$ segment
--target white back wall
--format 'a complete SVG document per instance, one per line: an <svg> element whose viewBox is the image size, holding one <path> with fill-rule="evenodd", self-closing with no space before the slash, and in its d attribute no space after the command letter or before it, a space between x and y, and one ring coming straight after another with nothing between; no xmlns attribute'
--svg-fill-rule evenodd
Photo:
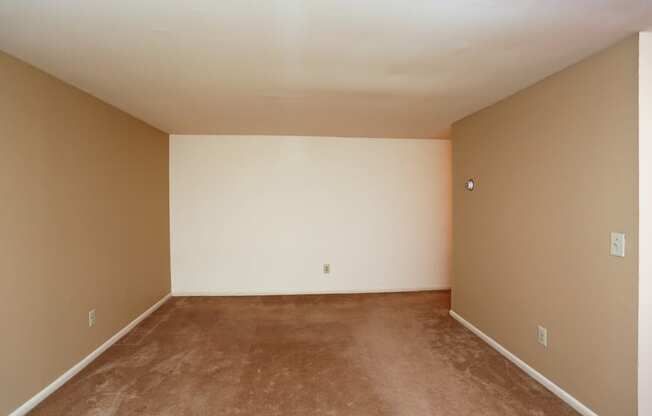
<svg viewBox="0 0 652 416"><path fill-rule="evenodd" d="M170 171L172 290L174 294L277 294L393 291L449 287L451 224L451 144L442 140L334 138L267 136L218 136L172 135L170 142ZM331 274L323 274L324 263L331 264Z"/></svg>

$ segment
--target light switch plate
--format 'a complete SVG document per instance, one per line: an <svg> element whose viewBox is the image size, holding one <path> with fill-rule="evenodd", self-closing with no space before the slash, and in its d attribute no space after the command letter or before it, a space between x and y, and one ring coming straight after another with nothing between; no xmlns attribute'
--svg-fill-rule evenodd
<svg viewBox="0 0 652 416"><path fill-rule="evenodd" d="M625 233L612 232L610 242L610 255L620 257L625 257L625 245L626 241L625 237Z"/></svg>

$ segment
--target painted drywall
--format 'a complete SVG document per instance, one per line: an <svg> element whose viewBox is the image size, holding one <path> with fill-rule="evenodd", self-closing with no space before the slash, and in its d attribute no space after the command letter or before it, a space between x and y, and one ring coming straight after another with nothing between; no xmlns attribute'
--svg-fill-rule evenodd
<svg viewBox="0 0 652 416"><path fill-rule="evenodd" d="M639 415L652 415L652 33L644 32L639 35L639 157L638 165L639 169L639 269L639 305L638 328L638 397Z"/></svg>
<svg viewBox="0 0 652 416"><path fill-rule="evenodd" d="M0 245L0 414L7 414L45 387L169 292L168 136L120 111L4 53L0 53L0 226L2 233ZM97 324L88 328L87 313L96 308Z"/></svg>
<svg viewBox="0 0 652 416"><path fill-rule="evenodd" d="M170 1L4 0L0 2L0 47L168 132L179 134L243 134L437 138L451 123L601 49L632 32L649 27L652 20L651 0L428 0L320 0L228 1L198 0Z"/></svg>
<svg viewBox="0 0 652 416"><path fill-rule="evenodd" d="M171 240L173 293L246 294L362 292L439 288L448 288L451 226L450 198L451 168L450 142L445 140L375 139L251 136L171 136L170 147ZM331 265L331 274L323 275L321 266L326 263Z"/></svg>
<svg viewBox="0 0 652 416"><path fill-rule="evenodd" d="M636 414L636 364L638 237L637 211L638 71L638 37L631 37L453 125L453 310L601 416L630 416ZM624 258L609 256L611 230L627 233L627 252ZM536 342L537 324L549 330L549 345L547 350ZM462 189L465 179L477 178L477 189L471 193Z"/></svg>

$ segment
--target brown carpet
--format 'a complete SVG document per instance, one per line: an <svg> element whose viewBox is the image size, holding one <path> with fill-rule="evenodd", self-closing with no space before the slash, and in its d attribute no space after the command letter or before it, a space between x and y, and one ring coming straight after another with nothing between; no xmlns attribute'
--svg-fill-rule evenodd
<svg viewBox="0 0 652 416"><path fill-rule="evenodd" d="M207 298L173 298L84 370L35 409L32 415L257 415L348 415L465 416L578 415L574 411L448 316L450 294L446 291L392 294Z"/></svg>

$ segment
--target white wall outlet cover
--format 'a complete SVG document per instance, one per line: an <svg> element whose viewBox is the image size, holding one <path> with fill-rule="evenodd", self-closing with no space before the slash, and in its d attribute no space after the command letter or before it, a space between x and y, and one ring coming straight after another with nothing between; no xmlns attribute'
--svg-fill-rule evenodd
<svg viewBox="0 0 652 416"><path fill-rule="evenodd" d="M544 327L539 325L537 329L537 342L545 347L549 346L548 345L548 338L547 329Z"/></svg>
<svg viewBox="0 0 652 416"><path fill-rule="evenodd" d="M620 257L625 257L625 250L626 238L625 233L612 232L610 236L610 255Z"/></svg>
<svg viewBox="0 0 652 416"><path fill-rule="evenodd" d="M91 327L95 325L96 321L96 313L95 309L88 311L88 326Z"/></svg>

